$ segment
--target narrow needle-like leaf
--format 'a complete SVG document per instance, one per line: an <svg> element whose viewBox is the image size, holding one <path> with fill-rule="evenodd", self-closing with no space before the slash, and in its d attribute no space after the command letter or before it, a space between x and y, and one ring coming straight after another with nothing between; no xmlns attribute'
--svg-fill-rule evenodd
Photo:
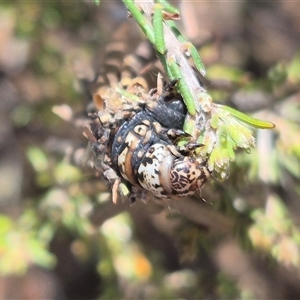
<svg viewBox="0 0 300 300"><path fill-rule="evenodd" d="M272 123L267 121L263 121L259 119L257 119L245 114L230 107L223 105L216 105L218 106L222 109L223 109L230 113L235 117L241 121L250 125L257 128L264 129L271 129L275 127L275 124Z"/></svg>

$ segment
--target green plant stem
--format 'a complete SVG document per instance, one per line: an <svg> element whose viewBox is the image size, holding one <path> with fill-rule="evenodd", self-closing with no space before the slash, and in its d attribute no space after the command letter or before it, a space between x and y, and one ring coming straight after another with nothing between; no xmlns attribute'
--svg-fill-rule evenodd
<svg viewBox="0 0 300 300"><path fill-rule="evenodd" d="M180 78L188 78L188 80L185 80L185 84L181 86L183 87L182 92L179 85L179 90L183 95L185 90L189 90L192 97L188 99L184 98L185 104L189 107L195 107L195 111L188 111L193 115L197 110L197 112L201 111L201 106L198 99L197 94L201 91L203 92L204 90L201 86L198 79L195 74L194 71L189 64L185 56L182 48L182 44L171 29L164 21L163 24L163 33L165 42L166 50L165 54L160 56L163 64L169 77L172 78L172 74L167 66L169 59L176 62L179 68L180 74ZM136 10L137 5L139 6L141 11L143 11L142 17L146 18L148 21L147 25L151 24L153 16L154 8L154 1L152 0L134 1L122 0L131 13ZM137 20L142 29L146 22L141 20ZM150 40L151 43L154 44L156 40L154 38L154 42ZM141 17L140 15L137 16Z"/></svg>

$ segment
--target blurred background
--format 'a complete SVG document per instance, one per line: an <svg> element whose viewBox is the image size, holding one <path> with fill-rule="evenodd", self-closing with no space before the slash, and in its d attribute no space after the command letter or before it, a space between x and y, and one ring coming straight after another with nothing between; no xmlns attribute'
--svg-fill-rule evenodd
<svg viewBox="0 0 300 300"><path fill-rule="evenodd" d="M80 78L92 78L93 71L100 67L104 48L115 30L124 23L132 25L132 37L127 41L133 47L143 38L133 19L128 19L126 10L121 1L104 1L98 7L91 1L15 1L0 3L0 299L300 299L300 127L300 3L289 1L178 1L173 4L181 9L182 17L180 22L183 34L196 45L207 69L207 81L205 87L214 100L276 124L275 130L260 130L256 133L257 147L250 154L240 152L231 166L229 178L222 183L211 178L201 192L202 199L194 198L177 201L156 201L112 204L107 186L87 167L78 163L88 143L82 134L82 120L88 100L79 83Z"/></svg>

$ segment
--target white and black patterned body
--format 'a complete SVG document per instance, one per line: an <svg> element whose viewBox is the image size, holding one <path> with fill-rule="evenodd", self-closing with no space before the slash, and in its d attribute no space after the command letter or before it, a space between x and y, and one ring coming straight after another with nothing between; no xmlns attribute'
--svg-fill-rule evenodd
<svg viewBox="0 0 300 300"><path fill-rule="evenodd" d="M210 174L206 166L206 161L194 158L193 152L199 145L190 143L185 147L178 147L176 141L183 137L190 137L182 131L186 110L183 101L179 98L174 100L167 97L163 92L163 96L149 96L149 101L142 104L140 111L132 111L132 116L122 122L121 126L110 130L109 138L106 146L108 150L106 154L110 158L106 162L121 180L128 185L149 191L159 198L163 198L182 197L194 194L207 180ZM93 144L93 148L96 153L101 147L99 141Z"/></svg>
<svg viewBox="0 0 300 300"><path fill-rule="evenodd" d="M93 99L93 108L89 109L91 118L90 128L86 128L85 133L89 140L94 157L93 161L95 168L102 172L111 185L113 192L113 199L116 199L116 190L122 193L121 183L125 184L134 195L138 191L148 191L160 198L173 198L182 197L193 194L200 189L211 174L206 167L207 159L197 158L194 152L200 145L191 143L191 137L182 130L187 111L181 96L176 91L176 84L178 80L174 80L163 86L163 82L157 74L157 69L150 68L142 77L138 75L130 80L129 77L134 74L132 66L140 64L141 60L138 56L135 64L128 64L133 58L128 59L119 52L114 50L109 54L103 68L96 79L92 83L94 87L91 94ZM153 87L153 83L144 79L147 74L158 76L156 87L149 91L149 86ZM135 96L138 101L132 99L121 93L117 92L118 87ZM186 142L185 146L177 146L183 137ZM113 78L114 84L110 85L110 78Z"/></svg>

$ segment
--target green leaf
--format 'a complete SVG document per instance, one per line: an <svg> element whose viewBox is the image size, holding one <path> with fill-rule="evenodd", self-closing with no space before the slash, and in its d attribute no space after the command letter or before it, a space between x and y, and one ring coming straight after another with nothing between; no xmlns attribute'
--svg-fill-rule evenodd
<svg viewBox="0 0 300 300"><path fill-rule="evenodd" d="M263 121L252 117L234 109L230 107L223 105L216 105L228 112L241 121L250 125L257 128L264 129L271 129L275 127L275 124L272 123L267 121Z"/></svg>
<svg viewBox="0 0 300 300"><path fill-rule="evenodd" d="M174 58L170 57L167 62L171 73L171 79L180 79L177 85L179 91L182 95L184 100L184 102L187 107L188 111L191 115L195 115L196 113L196 107L194 102L194 98L185 81L185 80L182 75L181 71Z"/></svg>
<svg viewBox="0 0 300 300"><path fill-rule="evenodd" d="M147 37L149 41L153 44L155 44L155 39L153 30L151 26L147 22L147 20L136 4L135 4L133 0L123 0L123 2L132 16L137 22Z"/></svg>
<svg viewBox="0 0 300 300"><path fill-rule="evenodd" d="M156 2L161 4L163 5L163 9L168 12L174 14L179 14L179 10L171 5L165 0L156 0Z"/></svg>
<svg viewBox="0 0 300 300"><path fill-rule="evenodd" d="M205 76L206 72L204 65L200 57L198 52L194 46L189 42L183 44L187 51L188 50L193 59L195 65L197 69L201 74L201 75Z"/></svg>
<svg viewBox="0 0 300 300"><path fill-rule="evenodd" d="M161 4L155 4L154 8L153 21L152 19L153 24L153 28L155 40L155 46L158 52L162 54L164 54L166 51L166 47L164 38L163 21L163 17L162 10L163 8Z"/></svg>

